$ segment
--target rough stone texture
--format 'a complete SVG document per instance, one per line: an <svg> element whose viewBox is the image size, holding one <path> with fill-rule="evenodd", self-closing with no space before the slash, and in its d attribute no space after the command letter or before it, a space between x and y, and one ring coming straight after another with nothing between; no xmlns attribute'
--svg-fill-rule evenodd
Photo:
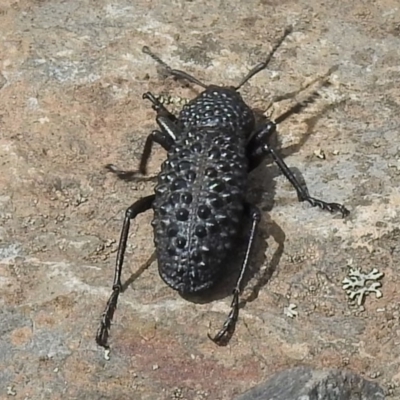
<svg viewBox="0 0 400 400"><path fill-rule="evenodd" d="M265 382L248 391L242 395L237 397L236 400L344 400L384 400L384 395L383 391L377 384L364 379L356 374L349 372L334 370L314 370L308 367L298 367L281 372L276 374Z"/></svg>
<svg viewBox="0 0 400 400"><path fill-rule="evenodd" d="M0 5L0 255L1 331L0 348L0 397L20 399L231 399L281 370L304 363L315 368L346 368L379 383L394 398L400 398L399 262L400 150L399 139L400 115L400 9L396 0L324 2L312 0L285 1L81 0L3 0ZM205 335L218 329L229 311L230 293L239 266L232 261L232 274L207 296L185 300L161 282L154 261L150 212L139 217L132 227L124 278L130 284L121 298L111 336L112 351L108 362L93 341L98 321L110 291L116 247L125 208L140 197L152 193L154 180L148 178L127 184L104 172L103 165L112 162L123 168L136 168L146 135L155 127L154 113L140 95L147 90L190 98L199 91L160 77L153 60L140 52L145 43L170 63L208 82L235 83L267 53L276 38L287 24L293 24L296 30L284 44L266 72L260 73L242 91L249 104L265 110L272 98L298 89L338 64L321 96L303 112L281 123L279 136L287 163L302 172L312 194L330 201L344 202L353 212L347 220L298 203L294 191L271 162L254 172L250 196L263 209L263 221L244 296L245 302L234 337L227 347L217 348ZM375 267L384 273L381 299L369 295L362 309L351 305L342 287L350 258L354 266L368 272ZM157 147L150 163L150 175L155 176L165 153ZM277 117L294 103L292 99L275 104L272 116ZM289 303L297 305L298 316L290 320L283 312ZM314 155L321 150L327 155L323 160Z"/></svg>

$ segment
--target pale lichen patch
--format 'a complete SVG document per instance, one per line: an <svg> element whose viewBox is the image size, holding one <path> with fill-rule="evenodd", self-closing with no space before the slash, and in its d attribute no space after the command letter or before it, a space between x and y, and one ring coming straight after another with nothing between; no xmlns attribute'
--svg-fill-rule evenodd
<svg viewBox="0 0 400 400"><path fill-rule="evenodd" d="M288 307L284 307L284 315L290 318L293 318L297 316L298 314L297 310L296 312L297 305L291 303Z"/></svg>
<svg viewBox="0 0 400 400"><path fill-rule="evenodd" d="M371 272L367 273L362 272L360 268L354 268L350 267L348 275L342 282L342 286L351 300L357 299L357 303L360 307L363 304L364 298L367 294L371 293L375 293L377 298L381 298L383 295L379 288L383 285L379 280L385 275L376 268L374 268Z"/></svg>

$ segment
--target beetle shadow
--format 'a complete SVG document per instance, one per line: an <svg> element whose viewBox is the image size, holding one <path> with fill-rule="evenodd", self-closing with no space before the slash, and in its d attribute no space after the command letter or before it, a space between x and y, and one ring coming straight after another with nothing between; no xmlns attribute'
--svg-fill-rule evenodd
<svg viewBox="0 0 400 400"><path fill-rule="evenodd" d="M121 293L125 292L132 283L141 276L143 272L147 270L156 259L156 253L154 250L152 254L148 259L148 260L139 267L135 272L131 273L130 277L122 284L122 288Z"/></svg>
<svg viewBox="0 0 400 400"><path fill-rule="evenodd" d="M104 166L104 170L108 172L112 173L117 176L117 178L126 182L154 182L154 184L157 180L157 175L150 176L148 175L142 175L139 171L138 169L130 170L122 170L113 164L108 164Z"/></svg>

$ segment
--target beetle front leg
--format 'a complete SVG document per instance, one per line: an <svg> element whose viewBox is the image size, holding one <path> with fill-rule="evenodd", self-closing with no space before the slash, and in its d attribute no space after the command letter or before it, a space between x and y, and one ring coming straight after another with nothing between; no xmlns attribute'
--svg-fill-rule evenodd
<svg viewBox="0 0 400 400"><path fill-rule="evenodd" d="M156 121L160 128L162 132L165 136L169 136L174 142L182 130L179 125L177 117L173 114L150 92L146 92L143 96L144 99L150 100L152 104L152 108L156 111L157 115L156 117Z"/></svg>
<svg viewBox="0 0 400 400"><path fill-rule="evenodd" d="M145 143L138 170L122 170L112 164L108 164L104 167L111 172L117 175L119 179L126 180L130 180L136 176L138 172L143 175L146 175L147 171L147 164L151 154L154 142L161 145L164 149L168 151L174 143L174 139L172 138L170 134L161 131L155 130L147 137Z"/></svg>
<svg viewBox="0 0 400 400"><path fill-rule="evenodd" d="M247 146L247 154L250 161L250 171L258 166L266 156L271 155L273 159L283 174L290 182L297 192L299 201L306 201L313 207L317 206L325 210L332 212L337 211L341 212L343 217L347 216L349 213L345 206L337 203L329 203L319 199L310 196L307 190L302 187L293 173L275 149L267 143L268 139L275 130L277 126L272 122L270 122L253 135Z"/></svg>
<svg viewBox="0 0 400 400"><path fill-rule="evenodd" d="M166 107L150 92L143 93L143 98L149 100L153 104L152 108L157 112L156 121L159 126L160 130L154 131L147 138L139 166L139 171L144 175L146 174L147 164L151 154L153 143L159 143L164 149L168 151L174 143L176 139L180 134L181 130L179 127L177 117L168 111Z"/></svg>
<svg viewBox="0 0 400 400"><path fill-rule="evenodd" d="M176 138L180 131L177 121L177 117L168 111L168 110L150 91L143 94L143 98L152 102L152 108L157 112L156 121L160 128L159 130L155 130L147 137L141 158L138 171L132 170L122 170L112 164L109 164L104 167L115 174L121 179L126 180L130 180L136 176L138 172L143 175L146 175L147 171L147 164L151 154L154 143L160 144L164 149L168 151L176 140Z"/></svg>
<svg viewBox="0 0 400 400"><path fill-rule="evenodd" d="M177 117L168 110L151 92L147 92L143 94L142 98L148 100L152 103L152 107L156 112L158 117L164 117L168 119L172 122L175 123L178 121Z"/></svg>
<svg viewBox="0 0 400 400"><path fill-rule="evenodd" d="M160 127L160 131L154 131L147 137L139 166L139 172L144 175L145 175L147 171L147 164L151 154L152 148L154 143L160 144L165 150L169 151L172 146L175 142L181 131L175 122L166 116L157 116L156 121Z"/></svg>
<svg viewBox="0 0 400 400"><path fill-rule="evenodd" d="M151 155L153 144L156 143L160 144L167 152L175 142L175 137L172 137L172 135L165 131L161 131L155 130L147 137L141 158L139 166L139 172L145 176L147 172L147 167L148 161Z"/></svg>

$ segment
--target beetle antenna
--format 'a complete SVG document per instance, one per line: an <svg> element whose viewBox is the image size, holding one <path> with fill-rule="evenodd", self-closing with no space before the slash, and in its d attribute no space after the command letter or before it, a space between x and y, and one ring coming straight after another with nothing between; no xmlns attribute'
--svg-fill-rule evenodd
<svg viewBox="0 0 400 400"><path fill-rule="evenodd" d="M174 69L173 69L159 57L150 50L148 46L144 46L142 49L142 52L149 55L152 58L161 65L163 66L168 73L169 74L179 79L184 79L192 83L200 86L204 88L207 88L207 86L196 78L185 72L180 70Z"/></svg>
<svg viewBox="0 0 400 400"><path fill-rule="evenodd" d="M242 80L239 85L235 87L235 90L239 90L242 86L258 73L267 68L267 66L277 50L281 45L287 36L291 33L293 29L292 26L288 26L290 27L286 27L282 35L275 45L274 46L268 55L265 61L257 65L252 69L249 72Z"/></svg>

